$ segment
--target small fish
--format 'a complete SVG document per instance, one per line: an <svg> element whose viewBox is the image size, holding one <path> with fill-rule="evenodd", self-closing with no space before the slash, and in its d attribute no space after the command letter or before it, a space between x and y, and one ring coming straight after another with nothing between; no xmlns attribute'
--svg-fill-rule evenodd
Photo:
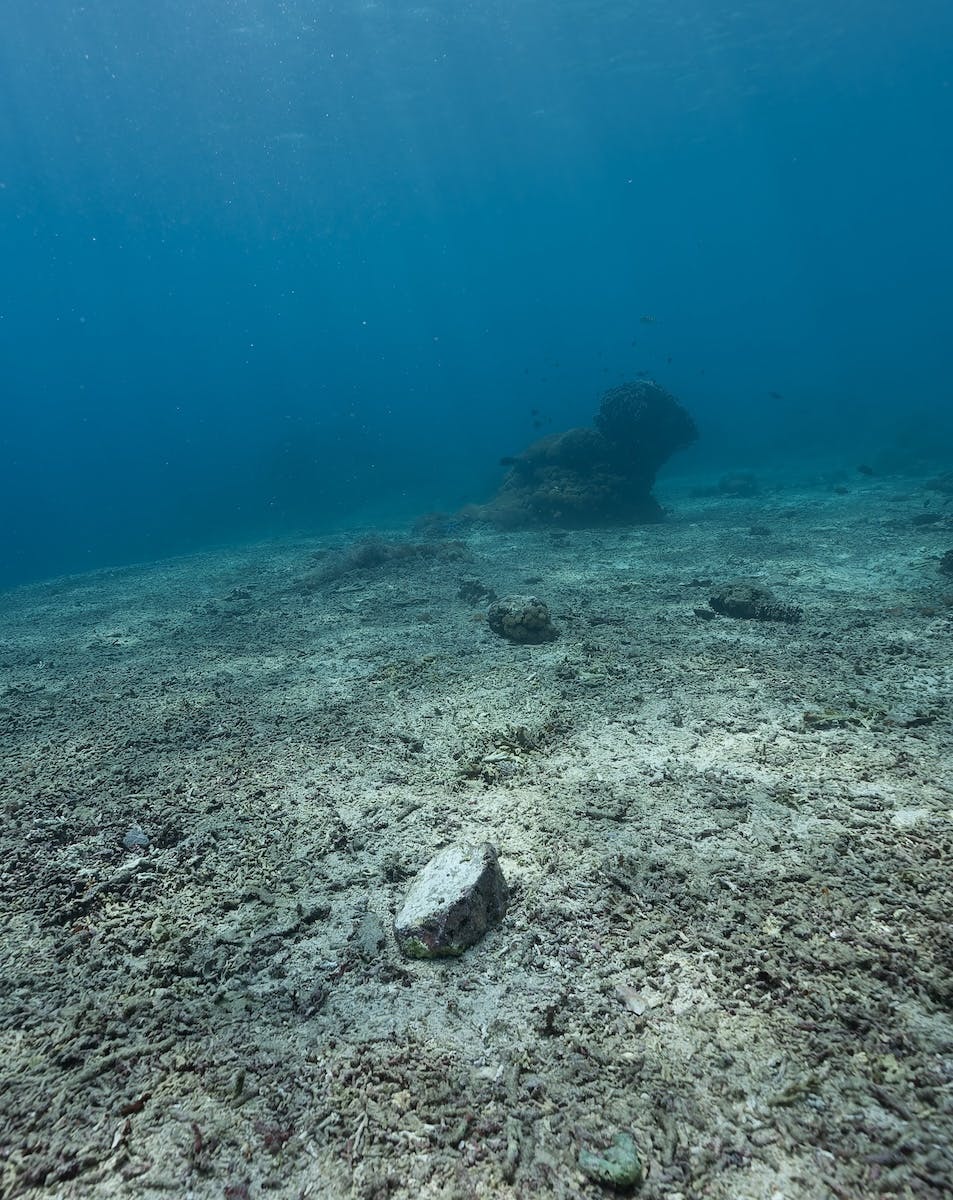
<svg viewBox="0 0 953 1200"><path fill-rule="evenodd" d="M655 315L644 314L639 316L639 320L641 324L653 324L657 323L657 319Z"/></svg>
<svg viewBox="0 0 953 1200"><path fill-rule="evenodd" d="M768 394L770 398L777 400L781 400L784 398L782 394L776 391L769 391Z"/></svg>
<svg viewBox="0 0 953 1200"><path fill-rule="evenodd" d="M511 466L515 464L517 460L514 456L504 456L499 459L499 465L504 467Z"/></svg>
<svg viewBox="0 0 953 1200"><path fill-rule="evenodd" d="M871 476L875 475L875 470L867 464L860 464L857 468L858 472L866 476Z"/></svg>

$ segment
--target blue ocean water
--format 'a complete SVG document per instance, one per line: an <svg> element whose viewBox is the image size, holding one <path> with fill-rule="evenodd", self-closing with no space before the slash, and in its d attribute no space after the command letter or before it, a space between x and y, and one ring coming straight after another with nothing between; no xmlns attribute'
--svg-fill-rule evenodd
<svg viewBox="0 0 953 1200"><path fill-rule="evenodd" d="M948 0L803 0L795 6L775 0L485 0L435 5L389 0L376 2L47 0L35 6L3 0L0 48L0 453L0 585L350 520L393 520L486 498L500 479L498 460L546 430L590 422L604 388L644 372L675 392L700 424L702 439L671 468L689 472L840 456L847 465L888 450L911 467L953 459L951 296L953 273L953 7Z"/></svg>

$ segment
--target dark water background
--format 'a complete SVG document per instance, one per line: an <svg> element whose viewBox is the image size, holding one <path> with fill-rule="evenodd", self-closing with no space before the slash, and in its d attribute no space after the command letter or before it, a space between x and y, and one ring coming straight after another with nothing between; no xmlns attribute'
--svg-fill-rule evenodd
<svg viewBox="0 0 953 1200"><path fill-rule="evenodd" d="M550 429L590 422L603 388L644 370L680 396L704 430L702 442L670 467L683 472L844 460L898 452L897 466L952 465L953 355L953 4L948 0L479 0L475 3L125 0L0 0L0 584L294 530L398 518L487 496L500 476L496 461L534 438L533 408Z"/></svg>

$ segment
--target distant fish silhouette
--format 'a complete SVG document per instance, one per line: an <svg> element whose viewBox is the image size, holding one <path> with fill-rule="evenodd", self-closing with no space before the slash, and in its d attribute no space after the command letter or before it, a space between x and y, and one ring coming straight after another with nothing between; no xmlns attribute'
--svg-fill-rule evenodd
<svg viewBox="0 0 953 1200"><path fill-rule="evenodd" d="M876 473L873 468L866 464L860 464L857 468L858 472L866 476L872 476Z"/></svg>
<svg viewBox="0 0 953 1200"><path fill-rule="evenodd" d="M781 400L784 398L782 394L776 391L769 391L768 394L770 398L777 400Z"/></svg>
<svg viewBox="0 0 953 1200"><path fill-rule="evenodd" d="M657 323L657 319L654 315L644 314L639 316L639 320L641 324L653 324Z"/></svg>

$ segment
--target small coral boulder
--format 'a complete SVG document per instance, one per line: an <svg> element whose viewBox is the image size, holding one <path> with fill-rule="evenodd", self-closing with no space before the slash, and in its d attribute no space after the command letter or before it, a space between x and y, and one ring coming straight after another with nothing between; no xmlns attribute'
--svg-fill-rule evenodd
<svg viewBox="0 0 953 1200"><path fill-rule="evenodd" d="M747 581L737 581L720 588L709 599L710 607L718 614L735 618L796 623L800 621L804 612L800 607L781 603L769 589Z"/></svg>
<svg viewBox="0 0 953 1200"><path fill-rule="evenodd" d="M552 621L548 606L536 597L521 595L511 595L502 598L491 605L487 613L487 625L496 634L513 642L538 644L554 640L558 637L558 631Z"/></svg>

